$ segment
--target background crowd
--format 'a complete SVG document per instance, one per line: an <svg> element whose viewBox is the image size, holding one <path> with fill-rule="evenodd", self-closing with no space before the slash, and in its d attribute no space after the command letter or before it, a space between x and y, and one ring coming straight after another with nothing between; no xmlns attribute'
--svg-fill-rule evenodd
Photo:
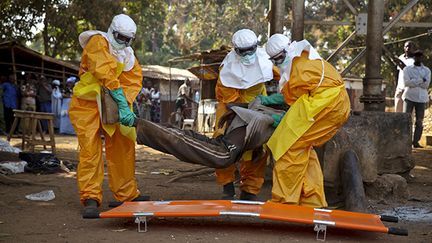
<svg viewBox="0 0 432 243"><path fill-rule="evenodd" d="M28 74L18 76L18 81L13 74L0 76L0 94L1 98L0 113L0 130L4 135L10 132L14 118L13 110L16 109L28 111L44 112L49 113L54 113L55 117L54 127L56 132L63 134L75 134L71 125L68 114L69 104L77 78L72 76L63 81L56 79L47 78L44 76L27 73ZM46 121L42 121L42 129L47 132L47 125ZM19 133L23 129L19 126L14 132Z"/></svg>
<svg viewBox="0 0 432 243"><path fill-rule="evenodd" d="M140 92L137 97L134 103L134 111L136 115L140 118L152 121L158 123L160 122L160 115L161 111L160 104L160 99L161 95L157 84L154 84L150 81L145 81Z"/></svg>
<svg viewBox="0 0 432 243"><path fill-rule="evenodd" d="M74 130L70 122L68 111L73 92L73 88L78 79L72 76L65 80L48 78L30 73L18 76L17 81L14 75L0 75L0 132L4 135L9 134L14 118L13 109L41 112L54 113L55 117L54 127L56 132L63 134L75 134ZM160 92L157 85L149 81L143 82L143 87L134 103L134 111L138 117L160 123ZM47 126L46 122L42 121L43 130L47 132ZM21 133L21 127L19 126L15 133Z"/></svg>

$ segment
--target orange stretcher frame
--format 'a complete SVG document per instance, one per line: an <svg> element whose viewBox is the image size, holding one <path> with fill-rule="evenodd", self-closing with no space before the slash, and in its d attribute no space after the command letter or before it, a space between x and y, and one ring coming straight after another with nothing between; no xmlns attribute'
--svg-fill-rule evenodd
<svg viewBox="0 0 432 243"><path fill-rule="evenodd" d="M140 228L141 223L145 223L145 232L147 228L146 217L214 217L226 215L241 216L249 216L264 219L315 225L314 230L317 231L317 238L325 239L326 235L326 227L329 226L346 229L368 231L386 233L400 235L408 235L407 230L390 227L386 227L381 221L398 222L397 217L351 212L339 210L322 209L293 205L269 202L247 201L236 200L232 201L228 200L191 200L189 201L157 201L135 202L126 202L119 206L108 211L99 214L99 218L136 218L135 222L138 223L138 231L142 232ZM319 237L322 233L323 238Z"/></svg>

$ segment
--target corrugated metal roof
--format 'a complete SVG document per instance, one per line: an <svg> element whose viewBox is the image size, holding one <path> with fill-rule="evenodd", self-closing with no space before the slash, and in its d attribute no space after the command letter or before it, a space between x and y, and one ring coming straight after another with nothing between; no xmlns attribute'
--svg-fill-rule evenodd
<svg viewBox="0 0 432 243"><path fill-rule="evenodd" d="M172 68L164 66L154 65L141 65L142 69L143 77L146 78L158 79L169 80L176 80L183 81L187 78L188 78L192 81L199 81L199 80L194 74L187 70L186 69Z"/></svg>

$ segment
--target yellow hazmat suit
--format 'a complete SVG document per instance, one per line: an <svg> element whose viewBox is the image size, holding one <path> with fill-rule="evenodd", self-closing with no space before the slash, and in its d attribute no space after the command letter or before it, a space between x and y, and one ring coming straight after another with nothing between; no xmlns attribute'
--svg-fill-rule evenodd
<svg viewBox="0 0 432 243"><path fill-rule="evenodd" d="M313 146L319 146L327 142L348 119L350 110L350 102L341 76L331 64L320 60L308 60L308 51L303 51L301 56L293 59L289 81L284 84L282 91L286 103L291 106L267 144L271 151L276 161L273 172L272 202L289 203L313 207L323 207L327 206L324 192L323 177L318 158ZM324 79L318 87L324 67Z"/></svg>
<svg viewBox="0 0 432 243"><path fill-rule="evenodd" d="M100 206L102 199L102 186L104 175L104 166L102 154L102 143L101 135L104 134L105 142L106 157L108 172L109 186L116 200L121 201L130 201L139 196L135 174L135 130L118 124L107 126L102 126L98 104L101 100L99 96L101 85L111 90L122 87L128 103L132 104L141 89L142 81L142 72L137 59L132 69L128 71L123 71L123 64L117 62L116 58L110 54L108 41L101 35L93 35L83 50L79 75L81 80L75 87L69 111L71 121L75 129L80 147L80 160L77 172L77 176L81 203L88 199L95 199Z"/></svg>
<svg viewBox="0 0 432 243"><path fill-rule="evenodd" d="M218 124L220 118L227 110L227 104L232 103L248 103L255 99L259 95L267 95L266 91L265 84L261 83L244 90L226 87L222 84L219 78L216 85L216 98L218 101L216 112L216 124ZM252 151L246 151L243 155L240 161L240 174L241 178L240 183L240 190L257 195L259 193L263 183L267 156L264 156L256 162L252 162ZM225 185L235 181L235 174L236 166L232 165L223 169L216 169L216 177L218 184ZM222 136L226 128L217 128L212 137ZM273 78L278 81L280 77L276 68L273 68Z"/></svg>

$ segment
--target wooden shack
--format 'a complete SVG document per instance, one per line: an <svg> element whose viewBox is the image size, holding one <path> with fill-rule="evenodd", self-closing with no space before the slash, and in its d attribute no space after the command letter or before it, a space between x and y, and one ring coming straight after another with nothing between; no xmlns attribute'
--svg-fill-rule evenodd
<svg viewBox="0 0 432 243"><path fill-rule="evenodd" d="M199 65L188 68L189 71L199 78L200 82L199 83L201 98L201 100L208 99L215 99L215 88L216 82L218 78L220 64L232 48L228 46L222 46L218 49L204 51L190 55L176 58L170 60L170 63L187 62L195 61L199 61Z"/></svg>
<svg viewBox="0 0 432 243"><path fill-rule="evenodd" d="M176 58L170 60L170 63L189 62L199 62L199 65L193 66L187 69L192 73L199 78L199 89L200 97L197 115L196 130L204 133L209 132L213 132L215 124L215 114L217 102L216 101L215 88L219 73L219 68L224 58L230 51L232 47L222 46L219 49L204 51L190 55Z"/></svg>
<svg viewBox="0 0 432 243"><path fill-rule="evenodd" d="M78 76L79 66L69 62L53 58L42 54L16 42L17 41L10 41L6 42L0 43L0 75L14 74L16 80L20 80L20 77L29 73L34 74L38 76L42 75L48 78L61 80L64 82L68 76Z"/></svg>
<svg viewBox="0 0 432 243"><path fill-rule="evenodd" d="M161 122L164 123L168 122L169 117L171 113L175 111L175 101L177 97L178 88L182 85L187 78L192 81L192 92L193 92L199 89L199 80L196 76L186 69L182 69L170 67L155 65L142 65L143 82L151 81L154 86L159 90L161 95L160 99L161 111Z"/></svg>

